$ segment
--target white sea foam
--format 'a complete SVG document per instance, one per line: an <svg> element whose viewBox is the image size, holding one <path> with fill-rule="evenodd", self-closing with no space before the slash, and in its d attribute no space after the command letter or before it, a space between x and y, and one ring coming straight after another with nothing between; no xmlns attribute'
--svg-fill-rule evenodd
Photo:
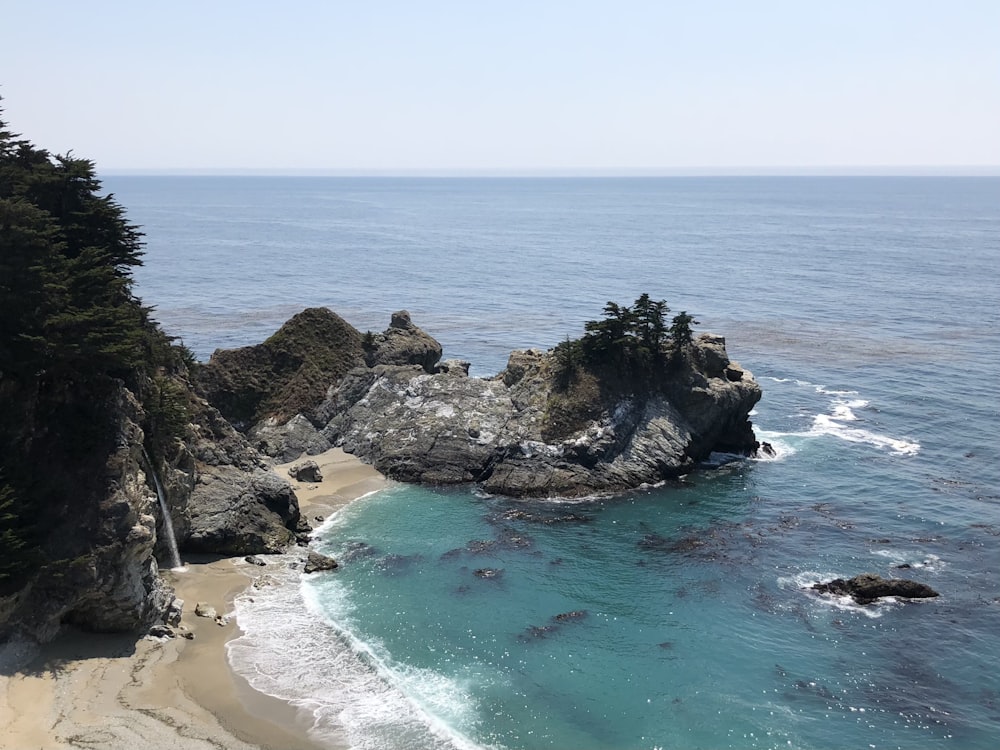
<svg viewBox="0 0 1000 750"><path fill-rule="evenodd" d="M870 430L844 426L843 420L834 415L819 414L813 418L813 425L807 434L818 436L829 435L849 442L869 444L877 448L886 449L897 455L917 455L920 445L916 442L884 435Z"/></svg>
<svg viewBox="0 0 1000 750"><path fill-rule="evenodd" d="M771 448L774 454L768 454L760 450L753 460L763 462L781 461L796 453L796 449L789 440L785 439L791 434L758 429L756 433L761 443L767 443Z"/></svg>
<svg viewBox="0 0 1000 750"><path fill-rule="evenodd" d="M429 670L399 667L380 654L379 644L366 644L326 619L314 589L307 584L300 585L298 572L286 569L261 577L261 583L236 599L235 609L243 635L226 644L230 663L256 690L288 701L312 718L311 734L319 743L344 744L362 750L390 747L422 748L428 750L474 750L481 748L456 728L467 722L475 704L466 684ZM347 616L351 608L333 592L334 602L326 602Z"/></svg>
<svg viewBox="0 0 1000 750"><path fill-rule="evenodd" d="M797 590L805 594L819 607L855 613L860 614L872 619L876 619L884 615L888 611L899 606L900 602L894 597L886 597L867 605L860 605L849 596L837 596L826 594L821 594L813 590L812 586L817 583L830 581L844 576L833 573L820 573L813 571L805 571L791 576L778 578L779 587L788 590Z"/></svg>
<svg viewBox="0 0 1000 750"><path fill-rule="evenodd" d="M939 556L934 554L926 554L913 550L884 549L880 550L873 550L873 554L886 558L892 562L896 567L904 565L912 569L923 569L933 571L940 570L945 564Z"/></svg>
<svg viewBox="0 0 1000 750"><path fill-rule="evenodd" d="M777 449L777 444L785 438L810 438L826 436L834 437L849 442L870 445L877 448L887 450L896 455L909 456L916 455L921 447L918 442L901 438L892 437L858 425L865 422L856 412L869 407L871 402L859 396L858 391L829 389L824 386L800 380L795 380L796 385L809 388L820 394L832 397L829 404L829 412L814 415L809 430L802 432L769 432L758 429L758 435ZM789 382L788 379L775 379L775 382Z"/></svg>

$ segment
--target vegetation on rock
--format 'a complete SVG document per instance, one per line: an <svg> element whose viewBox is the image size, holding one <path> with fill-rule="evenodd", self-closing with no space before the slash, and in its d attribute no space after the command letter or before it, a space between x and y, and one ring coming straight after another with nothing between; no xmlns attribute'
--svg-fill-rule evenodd
<svg viewBox="0 0 1000 750"><path fill-rule="evenodd" d="M327 389L353 367L364 364L363 340L360 333L336 314L325 308L309 308L291 318L275 333L259 345L216 351L207 365L198 368L197 380L210 402L231 422L240 429L246 429L263 419L273 415L283 422L299 413L307 414L323 400Z"/></svg>
<svg viewBox="0 0 1000 750"><path fill-rule="evenodd" d="M580 428L623 394L656 392L662 389L674 365L679 365L693 339L692 326L699 324L687 311L677 314L668 325L666 316L671 312L665 300L653 300L645 292L629 307L610 301L604 306L603 319L585 322L583 337L563 341L553 349L554 365L552 375L556 387L548 400L544 433L547 439L559 439Z"/></svg>

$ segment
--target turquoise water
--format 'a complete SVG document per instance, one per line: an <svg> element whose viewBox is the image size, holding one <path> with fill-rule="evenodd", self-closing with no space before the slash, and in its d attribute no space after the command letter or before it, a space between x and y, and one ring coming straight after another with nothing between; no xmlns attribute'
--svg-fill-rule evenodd
<svg viewBox="0 0 1000 750"><path fill-rule="evenodd" d="M232 644L230 660L258 689L293 700L316 718L316 731L361 748L501 747L506 748L994 748L1000 729L1000 405L993 382L1000 367L1000 179L795 178L583 180L411 180L272 178L114 178L106 183L148 233L149 251L137 290L169 329L205 357L215 347L258 342L304 305L326 304L360 328L384 329L390 312L400 307L481 375L498 371L513 346L551 346L595 316L607 299L628 302L644 291L695 314L704 329L726 334L730 355L754 372L765 392L753 418L760 435L779 449L773 460L726 462L725 457L676 484L579 502L520 503L463 489L399 487L352 504L321 530L319 548L343 560L338 574L266 587L237 604L244 636ZM867 571L913 577L943 592L939 599L864 608L811 595L809 583Z"/></svg>

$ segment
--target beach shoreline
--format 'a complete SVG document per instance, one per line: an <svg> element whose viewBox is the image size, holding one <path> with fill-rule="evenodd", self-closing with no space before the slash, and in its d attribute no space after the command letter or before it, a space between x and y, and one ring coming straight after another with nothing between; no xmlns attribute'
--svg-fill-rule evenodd
<svg viewBox="0 0 1000 750"><path fill-rule="evenodd" d="M184 555L185 570L161 572L185 605L177 637L160 642L132 634L90 634L67 628L53 641L40 647L28 664L0 673L0 746L31 750L44 750L94 746L109 750L133 750L135 746L182 750L223 747L241 750L342 750L347 744L318 743L309 733L311 722L292 704L254 690L229 664L225 644L242 634L233 613L233 600L269 570L238 558ZM307 457L319 465L324 481L317 483L296 482L287 475L288 464L274 465L274 471L294 484L302 516L316 525L353 500L387 487L389 481L371 467L337 448L321 454ZM221 619L196 616L195 609L199 601L214 607ZM284 555L261 558L280 562Z"/></svg>

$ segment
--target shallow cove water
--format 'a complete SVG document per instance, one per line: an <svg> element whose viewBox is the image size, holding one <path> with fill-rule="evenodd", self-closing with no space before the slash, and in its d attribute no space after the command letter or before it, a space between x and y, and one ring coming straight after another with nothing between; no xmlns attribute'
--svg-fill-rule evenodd
<svg viewBox="0 0 1000 750"><path fill-rule="evenodd" d="M114 177L105 182L149 236L147 264L137 272L138 292L166 326L204 358L215 347L256 343L306 305L327 305L361 329L384 329L391 311L404 307L455 356L472 360L474 375L497 372L514 346L548 347L579 330L610 299L626 303L645 292L695 314L704 329L726 335L731 356L755 373L765 392L754 418L760 436L778 449L774 459L730 461L725 457L676 483L608 498L525 503L483 496L468 488L401 487L363 499L336 515L321 532L320 549L343 560L341 571L259 591L237 604L244 636L231 644L230 661L260 690L295 701L316 716L318 736L343 729L354 747L655 748L993 747L1000 732L1000 495L998 400L992 382L1000 367L1000 180L931 178L768 178L516 180ZM915 578L943 592L939 599L863 607L810 594L811 582L867 571Z"/></svg>

